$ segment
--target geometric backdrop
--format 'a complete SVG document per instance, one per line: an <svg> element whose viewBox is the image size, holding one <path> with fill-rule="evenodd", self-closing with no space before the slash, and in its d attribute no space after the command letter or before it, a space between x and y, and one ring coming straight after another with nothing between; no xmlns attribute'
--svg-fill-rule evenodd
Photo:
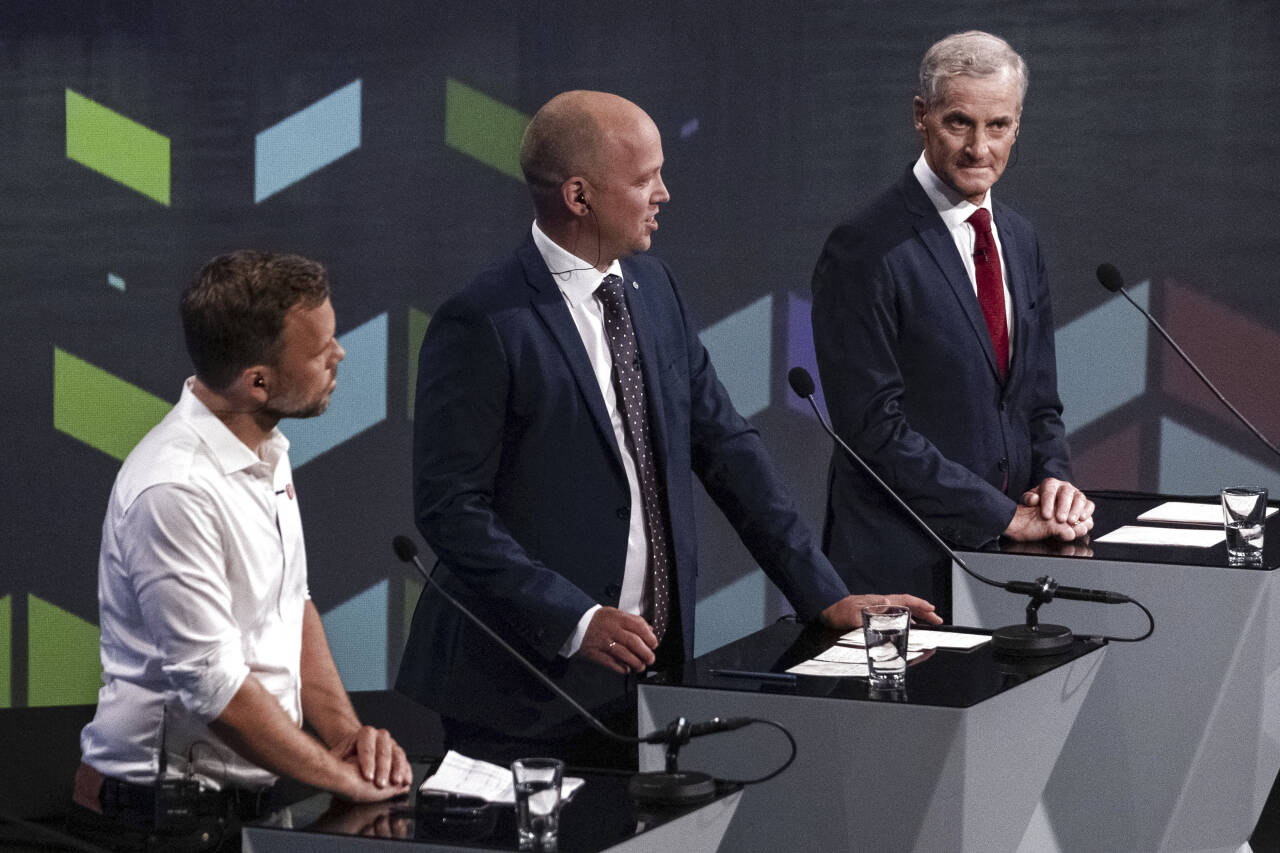
<svg viewBox="0 0 1280 853"><path fill-rule="evenodd" d="M141 4L103 0L87 4L7 4L0 16L0 230L0 341L4 477L0 563L0 707L92 702L98 684L96 562L102 515L119 460L172 405L189 370L175 310L183 286L209 256L240 247L300 252L330 269L340 338L348 352L330 411L311 422L286 422L307 538L311 588L345 679L355 689L382 689L397 666L419 585L390 552L391 537L413 531L409 468L417 345L441 301L526 236L532 212L515 161L526 118L553 94L573 87L616 91L646 108L663 134L668 203L652 250L672 266L730 396L760 430L808 521L819 528L829 444L784 379L792 364L814 368L808 317L812 265L832 225L896 179L919 151L908 112L918 56L942 34L976 26L1008 37L1032 69L1017 154L995 193L1035 221L1051 273L1062 391L1079 485L1208 495L1227 482L1259 482L1280 493L1277 459L1229 417L1129 304L1096 285L1094 267L1112 261L1135 283L1130 288L1264 434L1280 436L1280 301L1274 296L1280 208L1280 19L1267 4L1069 3L882 3L516 4L487 0L418 3ZM771 622L786 606L706 499L699 505L698 652Z"/></svg>

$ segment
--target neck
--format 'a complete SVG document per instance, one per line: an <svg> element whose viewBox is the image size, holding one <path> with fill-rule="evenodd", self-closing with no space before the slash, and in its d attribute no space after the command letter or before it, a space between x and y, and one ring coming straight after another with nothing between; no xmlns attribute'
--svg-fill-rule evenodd
<svg viewBox="0 0 1280 853"><path fill-rule="evenodd" d="M539 228L546 236L562 249L602 272L606 271L613 262L613 258L603 257L598 230L593 222L577 217L561 221L547 221L540 217L536 220Z"/></svg>
<svg viewBox="0 0 1280 853"><path fill-rule="evenodd" d="M213 391L197 378L192 384L192 392L239 440L256 453L273 431L279 419L264 412L260 404L251 398L245 398L234 390L236 386L224 391Z"/></svg>

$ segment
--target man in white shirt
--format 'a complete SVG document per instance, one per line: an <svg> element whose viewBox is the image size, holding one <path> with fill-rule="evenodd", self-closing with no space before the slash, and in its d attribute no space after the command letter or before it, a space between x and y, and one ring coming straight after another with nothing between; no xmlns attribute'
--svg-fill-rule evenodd
<svg viewBox="0 0 1280 853"><path fill-rule="evenodd" d="M179 403L132 451L118 473L104 520L99 568L101 655L104 672L96 716L81 734L83 762L76 775L71 826L76 833L127 850L167 832L209 834L211 849L231 849L238 819L254 817L269 804L264 793L281 774L355 801L381 800L406 792L413 778L404 753L387 732L361 725L340 682L316 608L309 598L302 528L285 439L276 427L281 418L318 416L327 408L344 350L338 342L325 268L302 257L242 251L212 259L184 294L181 309L186 343L197 373L185 383ZM200 820L169 819L187 809ZM320 739L301 729L304 721Z"/></svg>
<svg viewBox="0 0 1280 853"><path fill-rule="evenodd" d="M993 199L990 191L1004 171L1019 130L1027 79L1026 63L1004 40L983 32L965 32L941 40L927 51L920 67L920 91L914 100L914 124L924 151L898 184L832 231L814 272L813 334L825 396L835 428L939 534L958 546L975 548L997 540L1077 539L1092 527L1093 503L1072 484L1057 384L1049 287L1036 234L1025 219ZM950 562L838 448L833 455L823 542L832 563L854 592L893 586L931 599L949 616Z"/></svg>

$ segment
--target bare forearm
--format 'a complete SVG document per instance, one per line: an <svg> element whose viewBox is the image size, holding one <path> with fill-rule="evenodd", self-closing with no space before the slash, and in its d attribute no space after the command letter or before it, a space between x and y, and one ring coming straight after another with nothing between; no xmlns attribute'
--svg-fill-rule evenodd
<svg viewBox="0 0 1280 853"><path fill-rule="evenodd" d="M312 602L307 601L304 612L302 654L301 658L302 706L305 722L313 728L327 746L332 747L351 735L361 725L343 685L330 651L319 614Z"/></svg>
<svg viewBox="0 0 1280 853"><path fill-rule="evenodd" d="M335 756L321 743L300 729L281 707L278 702L253 676L249 676L220 715L210 724L210 728L242 757L267 770L349 798L357 798L364 783L354 767Z"/></svg>

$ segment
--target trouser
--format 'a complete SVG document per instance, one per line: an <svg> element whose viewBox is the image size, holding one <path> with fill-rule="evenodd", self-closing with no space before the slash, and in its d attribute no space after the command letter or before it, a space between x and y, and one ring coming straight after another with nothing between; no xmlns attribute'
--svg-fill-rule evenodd
<svg viewBox="0 0 1280 853"><path fill-rule="evenodd" d="M273 808L271 789L260 791L232 788L174 796L153 786L130 783L104 776L92 767L82 763L76 773L72 802L67 818L67 833L109 850L142 853L165 851L200 853L236 853L240 850L240 827L243 822L259 818Z"/></svg>

